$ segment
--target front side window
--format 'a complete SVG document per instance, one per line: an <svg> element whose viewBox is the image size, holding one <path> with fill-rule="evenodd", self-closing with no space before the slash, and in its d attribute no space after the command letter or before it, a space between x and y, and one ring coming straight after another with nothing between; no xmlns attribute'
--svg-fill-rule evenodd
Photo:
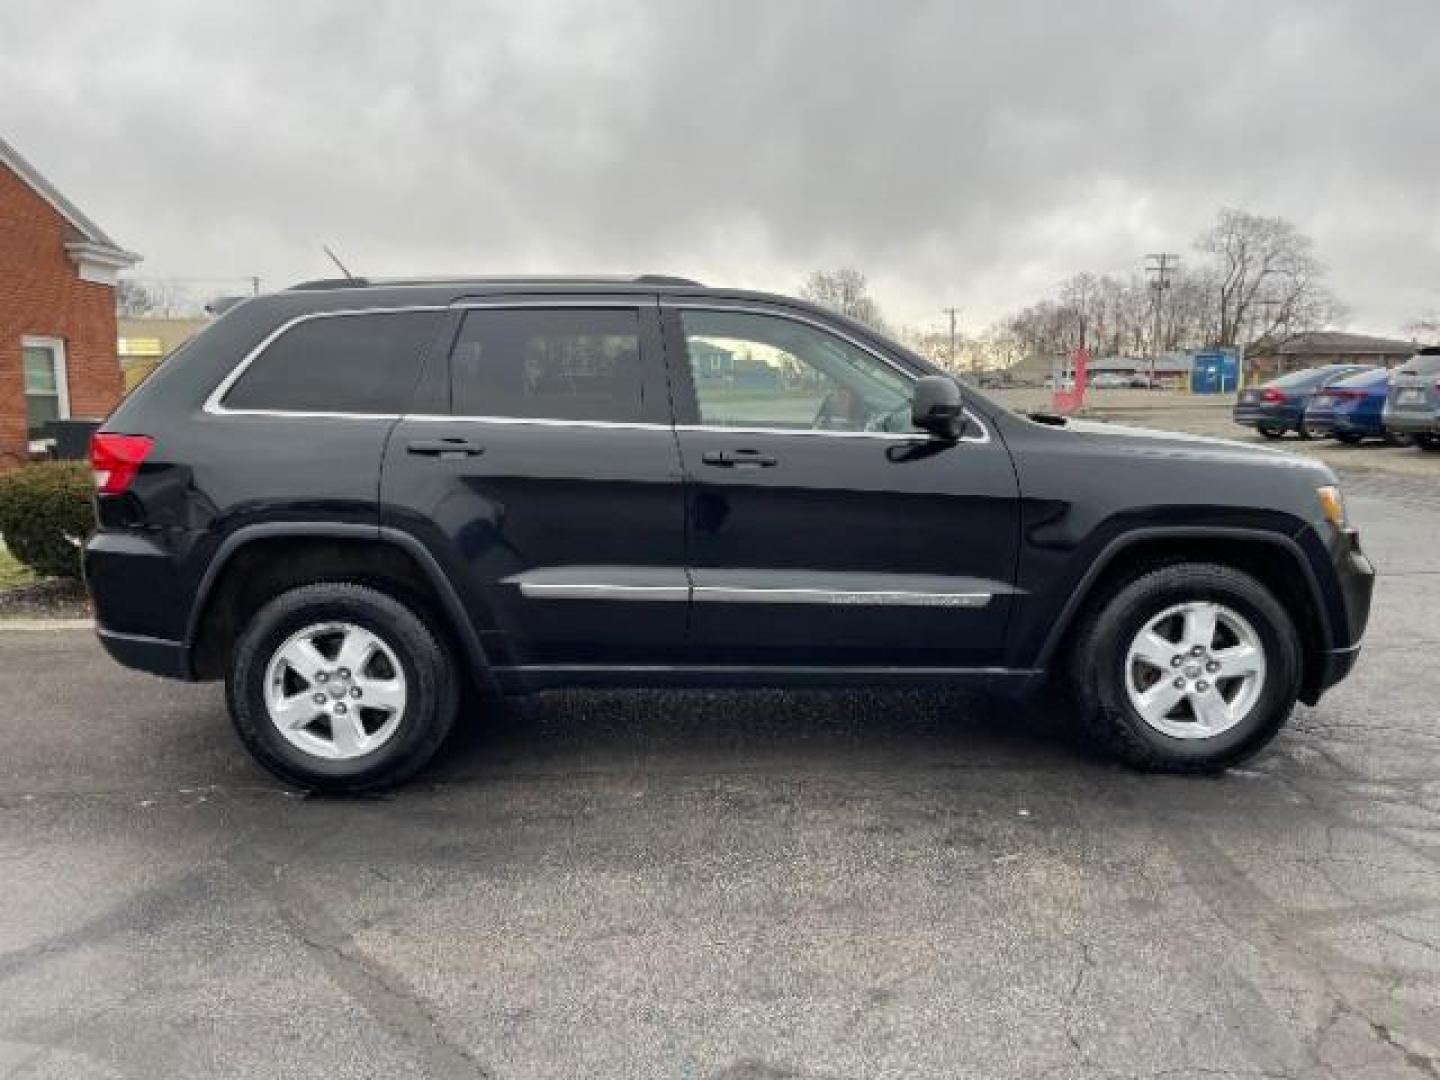
<svg viewBox="0 0 1440 1080"><path fill-rule="evenodd" d="M408 408L426 346L436 332L442 315L435 312L379 312L316 317L299 323L280 335L247 367L222 401L225 408L235 410L398 415Z"/></svg>
<svg viewBox="0 0 1440 1080"><path fill-rule="evenodd" d="M637 422L644 418L638 311L631 309L494 308L468 312L451 358L452 412L463 416L615 422Z"/></svg>
<svg viewBox="0 0 1440 1080"><path fill-rule="evenodd" d="M684 310L680 314L701 424L706 426L790 430L910 432L910 380L874 354L819 328L784 317L731 311Z"/></svg>
<svg viewBox="0 0 1440 1080"><path fill-rule="evenodd" d="M52 421L68 418L69 414L63 348L59 341L34 339L25 339L22 343L23 372L28 438L34 440L49 437L47 426Z"/></svg>

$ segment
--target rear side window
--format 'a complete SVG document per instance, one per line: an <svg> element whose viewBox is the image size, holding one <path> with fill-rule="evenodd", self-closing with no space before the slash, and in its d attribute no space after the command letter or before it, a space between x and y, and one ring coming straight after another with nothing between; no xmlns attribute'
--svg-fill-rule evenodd
<svg viewBox="0 0 1440 1080"><path fill-rule="evenodd" d="M435 311L320 316L298 323L275 339L244 371L222 401L225 408L305 412L375 414L390 415L406 412L418 376L424 350L436 331L442 314Z"/></svg>
<svg viewBox="0 0 1440 1080"><path fill-rule="evenodd" d="M590 421L633 422L644 419L643 384L638 313L633 309L573 309L519 308L471 310L466 316L451 358L452 410L456 415Z"/></svg>
<svg viewBox="0 0 1440 1080"><path fill-rule="evenodd" d="M1426 375L1440 373L1440 350L1432 351L1427 349L1412 357L1401 369L1406 373L1421 374Z"/></svg>

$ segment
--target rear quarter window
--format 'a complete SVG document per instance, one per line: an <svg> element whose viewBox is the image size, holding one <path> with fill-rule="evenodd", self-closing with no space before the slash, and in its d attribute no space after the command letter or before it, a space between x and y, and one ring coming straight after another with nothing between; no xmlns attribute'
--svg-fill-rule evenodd
<svg viewBox="0 0 1440 1080"><path fill-rule="evenodd" d="M443 318L440 312L389 312L315 316L292 326L271 342L244 370L220 402L225 409L394 415L407 410L426 348Z"/></svg>

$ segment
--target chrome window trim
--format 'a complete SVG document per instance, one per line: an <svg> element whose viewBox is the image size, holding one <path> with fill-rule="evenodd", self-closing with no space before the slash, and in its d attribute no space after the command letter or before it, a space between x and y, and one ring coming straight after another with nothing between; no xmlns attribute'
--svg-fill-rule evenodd
<svg viewBox="0 0 1440 1080"><path fill-rule="evenodd" d="M732 302L694 298L673 299L662 296L660 303L662 308L755 314L783 319L803 324L836 337L870 355L899 374L911 384L921 377L882 352L840 329L801 312L742 301ZM799 429L737 428L700 425L677 425L679 430L731 431L749 433L821 434L832 435L862 435L886 437L931 438L923 432L905 433L875 432L836 432ZM985 443L990 442L989 427L972 410L965 408L964 413L979 429L979 436L962 435L958 442Z"/></svg>
<svg viewBox="0 0 1440 1080"><path fill-rule="evenodd" d="M204 412L213 415L243 415L300 418L326 418L395 420L401 417L399 413L365 413L271 409L232 409L223 405L223 399L254 361L279 338L300 324L320 319L365 315L394 314L418 312L445 312L451 309L447 305L408 305L396 307L380 307L311 312L299 315L283 323L268 334L252 348L207 397L202 407Z"/></svg>
<svg viewBox="0 0 1440 1080"><path fill-rule="evenodd" d="M562 299L505 297L467 299L448 304L423 304L332 310L304 313L282 323L256 344L210 393L201 408L209 415L268 417L272 418L452 422L632 430L691 431L725 434L783 435L861 438L903 442L928 441L934 437L922 432L909 433L664 424L649 422L598 421L454 414L366 413L336 411L227 408L222 402L227 393L264 351L288 331L305 322L320 319L363 315L527 307L603 307L636 308L650 305L648 301L640 304L631 293L629 298L570 300ZM744 312L788 319L831 334L868 353L913 383L917 376L888 357L838 329L799 313L739 302L660 299L661 307ZM963 413L979 430L979 435L963 435L959 442L989 443L989 426L968 407Z"/></svg>

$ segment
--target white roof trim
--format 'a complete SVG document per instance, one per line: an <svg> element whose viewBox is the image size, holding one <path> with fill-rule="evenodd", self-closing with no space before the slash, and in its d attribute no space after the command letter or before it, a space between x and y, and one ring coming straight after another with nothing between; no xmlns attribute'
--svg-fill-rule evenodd
<svg viewBox="0 0 1440 1080"><path fill-rule="evenodd" d="M68 242L66 248L74 255L82 255L89 261L113 263L118 267L132 265L142 260L140 256L121 247L57 189L7 142L0 137L0 164L8 168L55 209L80 234L81 240Z"/></svg>

